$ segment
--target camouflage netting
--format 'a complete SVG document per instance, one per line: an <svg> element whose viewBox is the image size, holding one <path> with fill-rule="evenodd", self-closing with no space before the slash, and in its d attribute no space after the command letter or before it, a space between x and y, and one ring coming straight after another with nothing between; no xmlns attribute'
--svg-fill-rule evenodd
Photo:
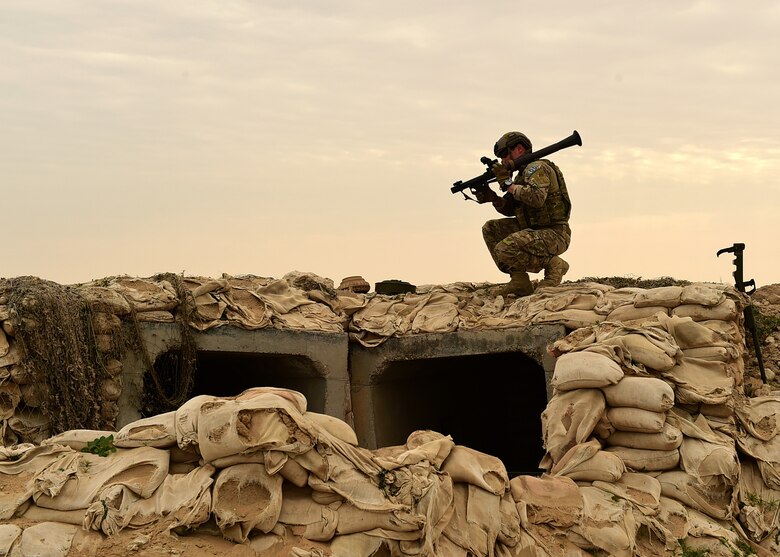
<svg viewBox="0 0 780 557"><path fill-rule="evenodd" d="M515 301L490 296L483 285L460 284L419 288L418 293L392 297L338 292L325 279L293 273L281 281L256 277L180 278L191 299L190 325L203 330L219 326L295 328L349 333L354 340L372 347L391 337L431 332L517 327L537 323L563 323L571 333L548 348L556 360L552 396L542 417L545 475L509 478L500 460L459 445L451 437L430 431L413 432L404 445L371 451L358 446L353 431L342 421L308 411L304 395L284 389L254 388L235 397L198 396L170 411L111 430L69 430L36 446L21 444L0 451L0 554L31 555L41 543L80 555L139 553L205 555L387 556L680 555L777 555L780 550L780 391L745 397L745 348L742 312L745 297L728 286L708 284L675 284L649 289L585 283L564 284ZM122 277L79 287L80 296L123 319L174 321L184 293L167 276L141 280ZM23 404L16 392L21 339L10 308L19 305L6 284L0 296L5 345L0 341L0 388L4 388L4 424L9 426Z"/></svg>

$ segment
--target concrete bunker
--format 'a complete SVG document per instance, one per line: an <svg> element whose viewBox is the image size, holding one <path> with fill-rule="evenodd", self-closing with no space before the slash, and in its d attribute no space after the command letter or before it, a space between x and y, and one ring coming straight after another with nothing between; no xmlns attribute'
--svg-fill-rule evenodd
<svg viewBox="0 0 780 557"><path fill-rule="evenodd" d="M350 365L355 428L361 445L371 448L402 444L413 430L430 429L452 436L455 442L501 458L511 475L536 473L543 453L541 416L550 395L549 384L554 362L545 349L549 343L565 335L565 327L558 325L544 325L518 329L458 332L394 338L377 347L368 348L351 344Z"/></svg>
<svg viewBox="0 0 780 557"><path fill-rule="evenodd" d="M411 431L429 429L452 436L457 443L500 458L511 475L537 473L539 462L544 454L540 416L547 404L545 378L542 366L524 353L507 352L495 354L470 355L388 363L373 387L373 410L376 417L375 430L377 446L383 446L403 444Z"/></svg>
<svg viewBox="0 0 780 557"><path fill-rule="evenodd" d="M204 351L199 350L197 354L197 366L195 370L192 396L203 394L218 396L232 396L252 387L265 386L288 388L302 393L306 397L309 411L325 413L326 379L323 374L322 366L307 356L301 355L219 351L214 350Z"/></svg>

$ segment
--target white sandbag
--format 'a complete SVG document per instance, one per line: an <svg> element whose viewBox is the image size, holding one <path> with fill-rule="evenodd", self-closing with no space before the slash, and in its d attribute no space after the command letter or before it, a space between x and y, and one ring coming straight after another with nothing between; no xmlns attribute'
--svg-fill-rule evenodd
<svg viewBox="0 0 780 557"><path fill-rule="evenodd" d="M643 433L619 431L615 431L613 434L606 438L605 443L609 446L618 446L638 449L642 449L660 451L667 451L678 449L682 443L683 439L683 435L681 431L667 422L665 423L661 432L655 433Z"/></svg>
<svg viewBox="0 0 780 557"><path fill-rule="evenodd" d="M549 476L545 475L538 477L521 475L510 479L510 492L517 505L521 521L524 526L531 524L545 524L565 528L579 522L582 515L583 501L579 490L574 480L564 476Z"/></svg>
<svg viewBox="0 0 780 557"><path fill-rule="evenodd" d="M680 453L678 449L674 449L665 451L632 448L616 446L611 446L604 450L620 457L628 469L635 471L646 472L651 472L676 469L680 460Z"/></svg>
<svg viewBox="0 0 780 557"><path fill-rule="evenodd" d="M9 557L66 557L70 550L73 539L79 529L77 526L55 522L42 522L25 528L16 544L11 551Z"/></svg>
<svg viewBox="0 0 780 557"><path fill-rule="evenodd" d="M454 483L465 483L477 486L499 496L503 495L509 488L509 478L504 464L499 458L475 450L465 446L455 445L444 462L441 471L449 475Z"/></svg>
<svg viewBox="0 0 780 557"><path fill-rule="evenodd" d="M142 497L149 497L159 486L167 475L169 463L169 452L150 447L141 447L134 449L120 449L105 456L90 453L74 452L64 453L62 457L42 471L36 479L33 497L37 506L58 510L86 509L103 489L115 484L124 485L131 491Z"/></svg>
<svg viewBox="0 0 780 557"><path fill-rule="evenodd" d="M330 435L352 445L358 446L358 442L356 434L352 428L345 422L335 417L314 412L307 411L303 414L304 418L310 421L316 430L318 428L325 431Z"/></svg>
<svg viewBox="0 0 780 557"><path fill-rule="evenodd" d="M212 510L218 526L226 539L239 543L244 543L253 529L266 533L270 531L278 520L282 504L282 477L278 475L272 476L267 474L263 464L239 464L220 471L213 488Z"/></svg>
<svg viewBox="0 0 780 557"><path fill-rule="evenodd" d="M604 414L606 408L604 395L600 389L574 389L576 390L556 392L547 405L541 416L544 445L554 464L574 445L587 441Z"/></svg>
<svg viewBox="0 0 780 557"><path fill-rule="evenodd" d="M670 385L661 379L650 377L624 376L617 384L602 388L607 404L612 407L633 407L655 412L664 412L670 409L674 404L674 390Z"/></svg>
<svg viewBox="0 0 780 557"><path fill-rule="evenodd" d="M602 450L598 441L593 440L586 443L580 444L569 450L551 470L552 475L568 477L576 481L617 481L626 471L625 464L618 456Z"/></svg>
<svg viewBox="0 0 780 557"><path fill-rule="evenodd" d="M169 448L177 445L177 440L175 426L175 411L169 412L134 421L121 428L114 437L114 445L123 448L131 448L148 446L163 449Z"/></svg>
<svg viewBox="0 0 780 557"><path fill-rule="evenodd" d="M600 388L615 384L623 377L624 373L618 364L604 355L585 351L562 354L556 361L552 382L553 387L561 391L566 391L583 388Z"/></svg>
<svg viewBox="0 0 780 557"><path fill-rule="evenodd" d="M663 431L664 424L666 419L666 413L662 412L653 412L639 408L621 407L607 408L607 417L610 423L618 430L623 431L643 433L657 433Z"/></svg>

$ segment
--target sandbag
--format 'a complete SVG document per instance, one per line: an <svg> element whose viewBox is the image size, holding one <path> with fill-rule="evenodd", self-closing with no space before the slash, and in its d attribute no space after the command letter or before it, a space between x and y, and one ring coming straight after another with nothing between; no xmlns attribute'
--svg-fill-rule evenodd
<svg viewBox="0 0 780 557"><path fill-rule="evenodd" d="M11 551L9 557L66 557L70 550L72 542L79 528L73 525L56 522L42 522L25 528L17 542Z"/></svg>
<svg viewBox="0 0 780 557"><path fill-rule="evenodd" d="M641 291L637 293L634 299L634 306L637 308L651 307L656 306L668 308L674 308L680 305L680 301L683 289L683 286L665 286Z"/></svg>
<svg viewBox="0 0 780 557"><path fill-rule="evenodd" d="M587 441L606 410L604 394L598 389L574 389L576 390L558 392L551 398L541 416L544 445L553 462L557 462L574 445Z"/></svg>
<svg viewBox="0 0 780 557"><path fill-rule="evenodd" d="M698 482L695 477L680 470L661 472L657 477L661 485L663 495L676 500L687 506L700 511L714 518L726 520L730 519L733 515L736 504L734 488L721 484L715 481L708 485Z"/></svg>
<svg viewBox="0 0 780 557"><path fill-rule="evenodd" d="M739 482L739 520L754 541L759 542L776 530L780 521L780 490L774 489L765 485L755 460L743 456L741 463L741 472Z"/></svg>
<svg viewBox="0 0 780 557"><path fill-rule="evenodd" d="M621 504L619 500L615 501L612 494L594 487L580 487L584 502L583 515L581 522L572 526L571 531L587 540L597 548L604 550L609 555L617 557L633 557L636 538L637 525L632 512Z"/></svg>
<svg viewBox="0 0 780 557"><path fill-rule="evenodd" d="M665 451L631 448L615 446L611 446L604 450L608 452L617 455L625 464L627 468L634 471L651 472L675 469L680 461L680 453L678 449L673 449Z"/></svg>
<svg viewBox="0 0 780 557"><path fill-rule="evenodd" d="M304 418L308 420L318 429L323 430L332 436L352 445L358 446L358 442L356 434L352 428L345 422L335 417L314 412L307 411L303 414Z"/></svg>
<svg viewBox="0 0 780 557"><path fill-rule="evenodd" d="M666 418L666 413L660 412L653 412L639 408L619 407L607 409L607 417L610 423L618 430L623 431L643 433L657 433L662 431Z"/></svg>
<svg viewBox="0 0 780 557"><path fill-rule="evenodd" d="M617 363L603 355L585 351L562 354L556 361L554 373L551 383L557 390L564 391L585 388L600 388L615 384L623 377L624 373Z"/></svg>
<svg viewBox="0 0 780 557"><path fill-rule="evenodd" d="M12 546L22 534L22 528L15 524L0 524L0 555L4 556L9 555Z"/></svg>
<svg viewBox="0 0 780 557"><path fill-rule="evenodd" d="M607 321L624 322L651 321L657 319L657 314L668 315L669 309L664 307L656 306L652 306L637 308L632 304L626 304L616 308L608 314Z"/></svg>
<svg viewBox="0 0 780 557"><path fill-rule="evenodd" d="M625 472L617 482L610 483L606 482L596 481L592 485L602 490L627 500L638 507L644 515L655 515L660 508L661 486L657 479L647 474L631 472Z"/></svg>
<svg viewBox="0 0 780 557"><path fill-rule="evenodd" d="M602 450L598 441L594 440L577 445L568 451L552 469L551 474L558 476L565 476L577 481L617 481L626 470L625 464L618 456Z"/></svg>
<svg viewBox="0 0 780 557"><path fill-rule="evenodd" d="M720 304L710 307L697 304L684 304L672 309L672 315L680 317L689 317L695 321L699 322L709 320L733 321L737 318L739 311L736 302L729 298L725 298Z"/></svg>
<svg viewBox="0 0 780 557"><path fill-rule="evenodd" d="M674 390L669 384L659 378L647 377L626 376L616 384L602 389L606 398L607 404L612 407L633 407L655 412L664 412L670 409L674 404Z"/></svg>
<svg viewBox="0 0 780 557"><path fill-rule="evenodd" d="M124 485L132 492L144 498L149 497L163 481L168 474L169 460L169 452L150 447L142 447L134 449L120 449L105 456L80 452L68 452L41 472L36 479L33 499L38 506L58 510L86 509L103 489L115 484Z"/></svg>
<svg viewBox="0 0 780 557"><path fill-rule="evenodd" d="M503 462L497 457L480 452L465 446L455 445L444 462L441 470L452 478L453 483L465 483L477 486L499 496L503 495L509 488L509 478Z"/></svg>
<svg viewBox="0 0 780 557"><path fill-rule="evenodd" d="M780 433L780 396L775 395L751 398L744 400L740 406L736 408L736 414L740 423L751 436L764 441L769 441Z"/></svg>
<svg viewBox="0 0 780 557"><path fill-rule="evenodd" d="M732 397L736 379L729 374L727 366L723 362L703 360L683 357L679 363L669 370L662 373L663 377L673 382L676 386L675 393L677 401L684 404L704 403L709 404L721 404L727 402Z"/></svg>
<svg viewBox="0 0 780 557"><path fill-rule="evenodd" d="M670 344L663 346L653 342L646 336L642 334L626 334L605 339L600 343L604 346L618 346L623 350L626 356L630 358L633 363L638 364L647 369L661 371L669 369L674 366L675 362L674 356L677 352L677 347Z"/></svg>
<svg viewBox="0 0 780 557"><path fill-rule="evenodd" d="M218 526L226 539L239 543L244 543L253 529L266 533L273 528L279 517L282 504L282 477L278 475L271 476L266 473L264 464L239 464L220 470L213 488L212 510Z"/></svg>
<svg viewBox="0 0 780 557"><path fill-rule="evenodd" d="M141 447L145 446L166 449L177 445L177 439L175 425L175 411L169 412L134 421L121 428L114 437L114 443L115 447L130 448Z"/></svg>
<svg viewBox="0 0 780 557"><path fill-rule="evenodd" d="M638 449L642 449L660 451L668 451L680 448L683 440L683 436L681 431L667 422L665 423L661 432L655 433L640 433L634 432L616 431L605 439L605 443L610 446L618 446Z"/></svg>
<svg viewBox="0 0 780 557"><path fill-rule="evenodd" d="M521 475L510 479L510 492L516 503L522 524L526 526L530 524L548 524L563 528L568 527L578 522L582 516L583 500L575 481L565 476L549 476L545 475L538 477Z"/></svg>

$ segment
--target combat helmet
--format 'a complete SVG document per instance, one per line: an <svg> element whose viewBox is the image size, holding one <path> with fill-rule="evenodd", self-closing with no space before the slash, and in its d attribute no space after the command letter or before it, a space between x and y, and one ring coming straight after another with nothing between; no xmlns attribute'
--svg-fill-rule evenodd
<svg viewBox="0 0 780 557"><path fill-rule="evenodd" d="M494 153L496 157L503 158L512 149L520 143L528 152L532 152L532 144L529 138L524 134L513 130L512 132L508 132L501 136L494 146Z"/></svg>

